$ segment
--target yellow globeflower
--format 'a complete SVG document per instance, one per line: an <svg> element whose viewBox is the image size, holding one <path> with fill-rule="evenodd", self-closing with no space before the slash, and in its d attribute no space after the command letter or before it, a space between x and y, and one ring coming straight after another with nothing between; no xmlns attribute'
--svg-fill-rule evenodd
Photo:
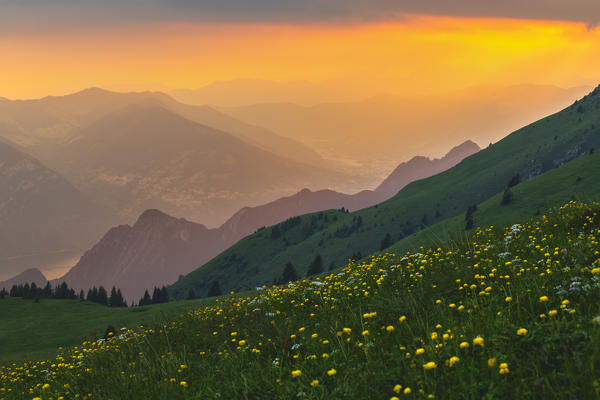
<svg viewBox="0 0 600 400"><path fill-rule="evenodd" d="M180 386L185 387L187 387L188 386L186 381L181 381L180 384Z"/></svg>
<svg viewBox="0 0 600 400"><path fill-rule="evenodd" d="M558 311L554 309L552 311L551 309L548 313L548 315L552 317L557 315L558 313Z"/></svg>
<svg viewBox="0 0 600 400"><path fill-rule="evenodd" d="M528 330L524 328L521 328L517 330L517 335L521 336L525 336L528 332Z"/></svg>
<svg viewBox="0 0 600 400"><path fill-rule="evenodd" d="M438 366L437 365L435 362L431 361L423 365L423 367L425 370L429 370L434 369Z"/></svg>
<svg viewBox="0 0 600 400"><path fill-rule="evenodd" d="M389 332L393 332L395 328L393 327L395 326L390 325L386 327L386 331Z"/></svg>
<svg viewBox="0 0 600 400"><path fill-rule="evenodd" d="M46 390L51 386L47 383L43 385L42 388L44 390Z"/></svg>
<svg viewBox="0 0 600 400"><path fill-rule="evenodd" d="M508 374L509 372L508 364L506 363L501 363L499 367L499 373L502 374Z"/></svg>
<svg viewBox="0 0 600 400"><path fill-rule="evenodd" d="M540 302L545 302L549 300L549 298L548 297L544 295L545 296L541 296L539 299Z"/></svg>
<svg viewBox="0 0 600 400"><path fill-rule="evenodd" d="M490 358L489 360L488 358L488 363L487 363L489 368L493 368L496 364L496 358Z"/></svg>
<svg viewBox="0 0 600 400"><path fill-rule="evenodd" d="M422 348L420 348L416 350L415 353L415 354L420 355L425 353L425 350Z"/></svg>
<svg viewBox="0 0 600 400"><path fill-rule="evenodd" d="M314 380L309 384L313 387L317 387L319 385L319 381L315 379L316 380Z"/></svg>
<svg viewBox="0 0 600 400"><path fill-rule="evenodd" d="M369 335L369 331L368 330L364 330L362 333L363 336L367 336Z"/></svg>
<svg viewBox="0 0 600 400"><path fill-rule="evenodd" d="M406 387L403 392L406 396L407 395L412 393L412 391L410 387Z"/></svg>
<svg viewBox="0 0 600 400"><path fill-rule="evenodd" d="M402 389L402 385L398 384L396 384L393 389L394 392L399 393Z"/></svg>
<svg viewBox="0 0 600 400"><path fill-rule="evenodd" d="M401 323L405 321L406 320L406 316L403 316L399 317L399 322L401 322Z"/></svg>
<svg viewBox="0 0 600 400"><path fill-rule="evenodd" d="M477 337L473 339L473 344L476 345L483 347L484 345L484 339L481 337Z"/></svg>
<svg viewBox="0 0 600 400"><path fill-rule="evenodd" d="M301 370L293 370L291 373L292 377L297 378L301 376L302 374Z"/></svg>
<svg viewBox="0 0 600 400"><path fill-rule="evenodd" d="M459 347L462 349L464 349L469 347L469 343L464 341L460 343Z"/></svg>
<svg viewBox="0 0 600 400"><path fill-rule="evenodd" d="M453 367L454 365L460 361L459 357L455 356L452 356L448 361L448 365L449 367Z"/></svg>
<svg viewBox="0 0 600 400"><path fill-rule="evenodd" d="M327 372L328 376L332 376L336 374L337 372L336 370L332 368L333 369L328 370Z"/></svg>
<svg viewBox="0 0 600 400"><path fill-rule="evenodd" d="M507 302L511 302L512 301L512 297L508 296L505 298L506 303Z"/></svg>

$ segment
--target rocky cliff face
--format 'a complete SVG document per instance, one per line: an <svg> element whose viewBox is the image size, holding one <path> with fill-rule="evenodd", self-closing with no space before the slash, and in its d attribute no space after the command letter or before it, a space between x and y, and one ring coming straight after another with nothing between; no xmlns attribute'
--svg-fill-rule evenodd
<svg viewBox="0 0 600 400"><path fill-rule="evenodd" d="M101 285L109 288L114 285L121 288L127 300L139 300L145 289L172 283L178 276L189 272L206 261L216 253L224 249L224 244L215 230L211 230L202 225L169 216L157 210L147 210L141 215L133 226L125 225L118 226L109 230L97 244L83 255L78 263L63 277L56 282L64 281L77 290Z"/></svg>
<svg viewBox="0 0 600 400"><path fill-rule="evenodd" d="M454 166L460 162L465 158L479 151L480 147L475 143L469 140L453 148L443 157L439 159L430 159L426 157L418 156L414 157L407 162L401 164L377 187L375 191L393 196L405 186L411 182L429 177L444 171Z"/></svg>

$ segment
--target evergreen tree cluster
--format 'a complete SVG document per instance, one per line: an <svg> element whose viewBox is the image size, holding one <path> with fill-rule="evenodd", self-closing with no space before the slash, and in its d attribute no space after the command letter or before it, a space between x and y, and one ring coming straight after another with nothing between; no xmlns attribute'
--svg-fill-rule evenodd
<svg viewBox="0 0 600 400"><path fill-rule="evenodd" d="M94 287L88 290L87 296L87 300L93 302L107 306L114 307L126 307L127 305L126 301L124 300L120 289L117 289L113 286L111 290L110 297L107 291L102 285L98 288Z"/></svg>
<svg viewBox="0 0 600 400"><path fill-rule="evenodd" d="M38 302L42 298L65 299L74 299L78 298L76 292L64 282L57 286L52 288L49 282L42 288L37 286L33 281L31 284L27 283L18 285L13 285L9 293L4 288L1 292L5 295L0 294L0 298L4 298L7 294L11 297L19 297L27 299L33 299Z"/></svg>
<svg viewBox="0 0 600 400"><path fill-rule="evenodd" d="M473 228L474 224L473 215L477 210L478 209L476 204L472 204L474 205L469 206L467 210L465 215L465 219L466 223L465 230L469 230Z"/></svg>
<svg viewBox="0 0 600 400"><path fill-rule="evenodd" d="M147 289L142 297L139 301L137 305L142 306L154 304L165 303L169 301L169 298L167 288L164 286L160 287L162 288L154 287L152 297L151 297Z"/></svg>

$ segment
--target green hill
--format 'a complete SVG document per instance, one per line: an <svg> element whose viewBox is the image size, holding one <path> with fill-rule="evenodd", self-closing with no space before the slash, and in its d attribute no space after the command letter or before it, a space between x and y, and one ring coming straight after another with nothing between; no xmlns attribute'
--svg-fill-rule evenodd
<svg viewBox="0 0 600 400"><path fill-rule="evenodd" d="M326 267L330 265L341 266L351 257L359 253L364 256L379 251L383 238L389 233L394 242L401 240L425 227L464 213L470 205L480 203L503 191L513 176L518 173L524 181L562 165L600 146L600 86L586 97L564 110L521 129L476 154L469 157L456 166L440 174L408 185L393 198L376 206L349 214L332 211L304 216L260 231L242 240L212 260L181 279L169 288L174 298L183 298L191 286L199 294L206 294L212 281L217 279L223 288L236 291L271 282L279 276L287 262L292 262L303 275L316 254L320 254Z"/></svg>
<svg viewBox="0 0 600 400"><path fill-rule="evenodd" d="M600 205L571 202L532 221L510 227L478 230L470 242L454 243L403 255L384 255L359 265L353 264L320 279L261 290L252 297L220 299L217 304L156 325L123 331L120 336L106 341L93 341L63 352L55 359L0 367L0 395L4 399L174 399L374 399L596 399L600 392L600 253L597 242L600 232Z"/></svg>
<svg viewBox="0 0 600 400"><path fill-rule="evenodd" d="M0 300L0 363L12 360L34 359L54 357L59 346L72 346L81 344L85 338L89 339L102 337L110 324L117 329L124 327L130 328L142 323L154 323L167 317L182 313L194 307L210 304L213 300L199 300L176 302L141 307L123 308L111 308L87 301L43 299L36 303L32 300L7 297Z"/></svg>
<svg viewBox="0 0 600 400"><path fill-rule="evenodd" d="M475 227L510 225L539 214L550 208L560 205L572 200L583 201L600 200L600 152L595 151L590 154L583 155L560 167L551 170L511 188L512 200L507 205L501 205L503 193L498 194L478 205L477 211L473 213L473 221ZM397 242L385 251L399 253L422 246L427 247L443 242L453 241L465 241L471 232L466 230L465 213L438 223L424 229Z"/></svg>

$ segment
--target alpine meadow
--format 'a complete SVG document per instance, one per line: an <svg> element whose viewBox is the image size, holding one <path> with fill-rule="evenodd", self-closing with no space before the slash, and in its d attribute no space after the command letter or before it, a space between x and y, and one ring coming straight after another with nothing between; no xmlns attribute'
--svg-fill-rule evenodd
<svg viewBox="0 0 600 400"><path fill-rule="evenodd" d="M600 26L600 5L597 0L504 2L421 0L341 0L290 2L263 0L179 1L5 0L0 17L0 171L0 400L203 400L600 399Z"/></svg>

